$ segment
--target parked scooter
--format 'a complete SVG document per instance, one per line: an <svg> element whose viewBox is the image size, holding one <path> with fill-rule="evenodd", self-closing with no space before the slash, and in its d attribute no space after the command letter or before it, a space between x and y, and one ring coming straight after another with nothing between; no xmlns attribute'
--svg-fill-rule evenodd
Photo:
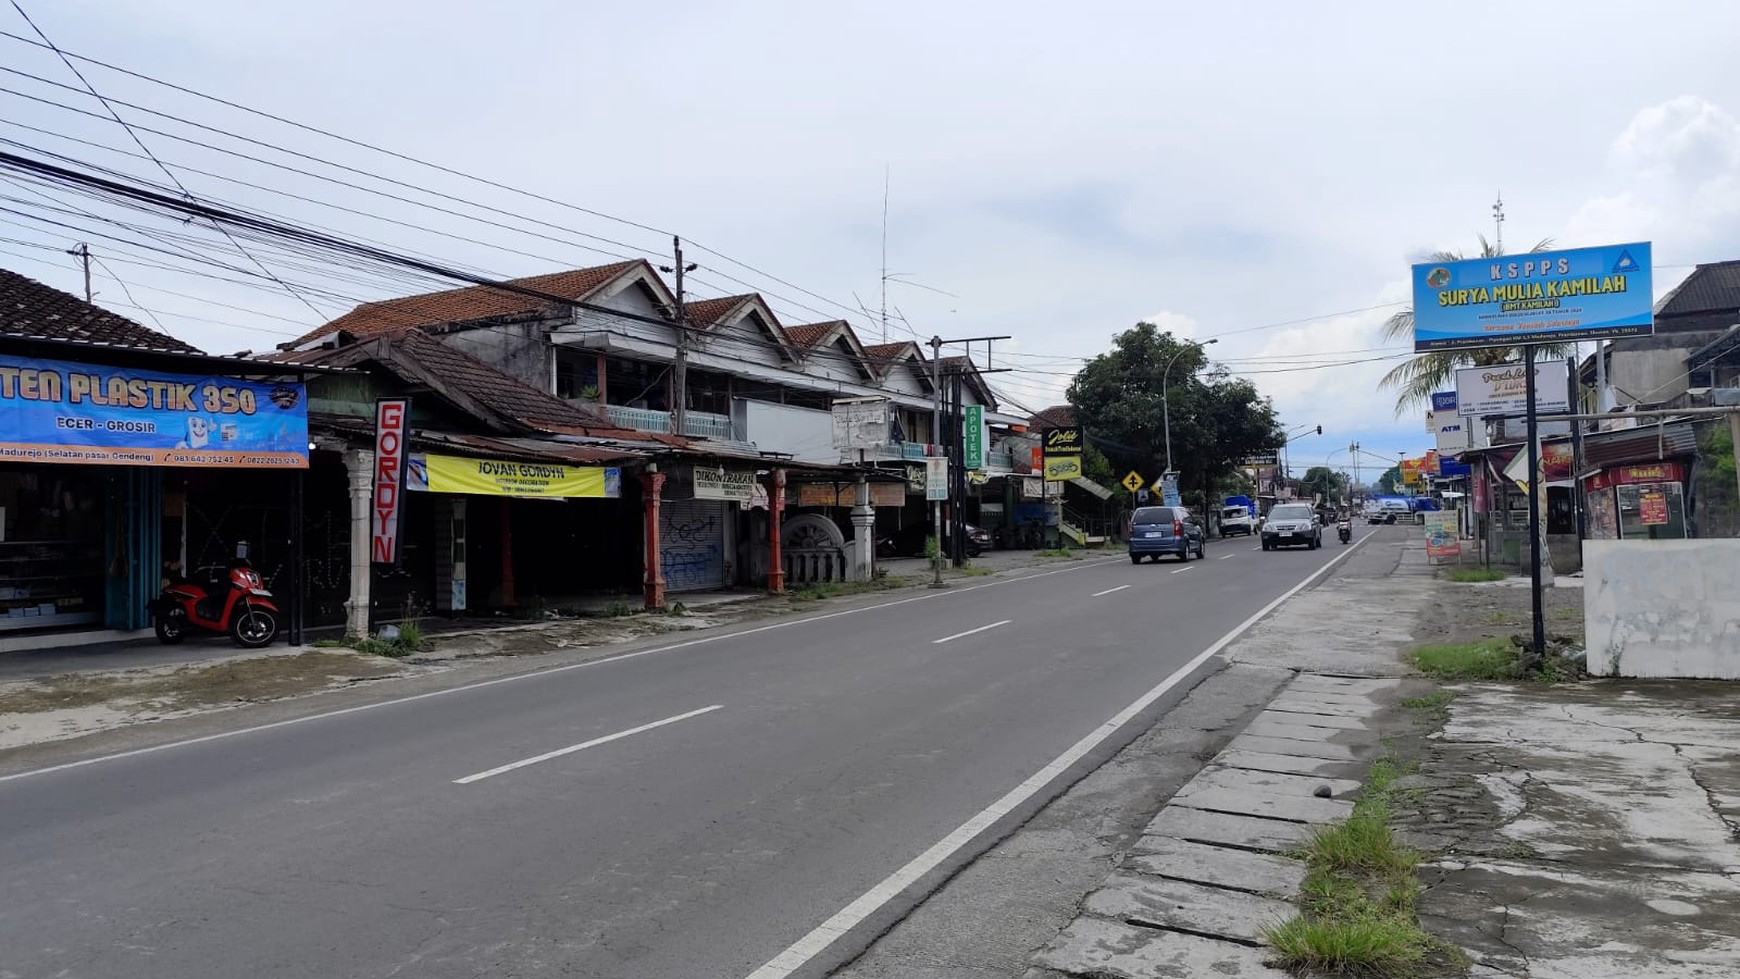
<svg viewBox="0 0 1740 979"><path fill-rule="evenodd" d="M1343 516L1339 519L1337 525L1337 531L1339 539L1342 544L1346 544L1350 542L1351 538L1351 518Z"/></svg>
<svg viewBox="0 0 1740 979"><path fill-rule="evenodd" d="M268 646L278 635L281 613L261 577L244 557L238 557L226 566L201 568L196 578L171 582L151 605L156 636L162 644L180 643L192 629L227 634L238 647L253 648Z"/></svg>

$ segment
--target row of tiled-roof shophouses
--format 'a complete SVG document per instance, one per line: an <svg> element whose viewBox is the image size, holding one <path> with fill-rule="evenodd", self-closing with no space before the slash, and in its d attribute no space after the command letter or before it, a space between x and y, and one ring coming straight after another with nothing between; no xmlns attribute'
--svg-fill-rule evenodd
<svg viewBox="0 0 1740 979"><path fill-rule="evenodd" d="M913 536L929 520L921 462L933 452L932 409L937 380L982 412L989 439L963 505L966 519L985 527L1057 524L1057 504L1031 470L1029 419L1004 413L972 361L960 356L933 362L915 342L865 345L845 321L785 326L755 294L690 303L679 335L672 292L646 262L626 263L365 304L278 350L220 357L17 274L0 270L0 647L32 648L112 637L150 627L150 604L166 582L245 554L291 608L287 625L362 633L411 615L492 616L558 608L578 596L620 595L625 603L661 605L669 595L737 587L787 587L872 576L875 538ZM372 562L377 402L403 397L411 404L395 561ZM837 403L883 405L887 438L843 449L834 432ZM671 431L678 336L688 365L682 432Z"/></svg>

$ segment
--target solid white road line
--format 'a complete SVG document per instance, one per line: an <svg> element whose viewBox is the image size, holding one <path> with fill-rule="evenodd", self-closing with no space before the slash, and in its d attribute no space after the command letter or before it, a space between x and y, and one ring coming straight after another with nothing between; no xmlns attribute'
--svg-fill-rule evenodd
<svg viewBox="0 0 1740 979"><path fill-rule="evenodd" d="M1002 620L996 622L932 641L933 644L939 644L990 630L1010 623L1013 620Z"/></svg>
<svg viewBox="0 0 1740 979"><path fill-rule="evenodd" d="M902 599L812 616L640 650L633 651L417 694L153 745L0 776L2 783L251 734L486 688L586 668L852 615L967 593L1033 579L1117 563L1121 558L1082 562L1065 567L965 587L933 592Z"/></svg>
<svg viewBox="0 0 1740 979"><path fill-rule="evenodd" d="M1098 592L1093 593L1090 597L1100 597L1133 587L1129 584L1124 584Z"/></svg>
<svg viewBox="0 0 1740 979"><path fill-rule="evenodd" d="M1229 554L1228 555L1224 555L1219 558L1221 560L1226 560L1236 556L1237 555Z"/></svg>
<svg viewBox="0 0 1740 979"><path fill-rule="evenodd" d="M455 785L468 785L495 776L621 739L667 725L722 709L722 705L713 705L645 724L632 728L545 753L453 780Z"/></svg>
<svg viewBox="0 0 1740 979"><path fill-rule="evenodd" d="M1050 782L1111 737L1125 725L1285 601L1300 592L1357 549L1361 540L1252 615L1026 780L873 887L749 975L746 979L785 979L841 937L974 840L979 835L1041 791Z"/></svg>
<svg viewBox="0 0 1740 979"><path fill-rule="evenodd" d="M1195 565L1187 565L1173 570L1169 573L1174 574L1181 573L1195 569Z"/></svg>

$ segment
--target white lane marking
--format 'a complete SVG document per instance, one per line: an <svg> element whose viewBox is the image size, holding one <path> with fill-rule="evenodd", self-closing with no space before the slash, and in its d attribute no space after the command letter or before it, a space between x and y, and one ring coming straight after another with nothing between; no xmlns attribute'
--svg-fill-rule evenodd
<svg viewBox="0 0 1740 979"><path fill-rule="evenodd" d="M1269 603L1020 784L873 887L749 975L746 979L785 979L901 893L1036 794L1057 777L1105 741L1276 608L1322 576L1358 547L1357 543Z"/></svg>
<svg viewBox="0 0 1740 979"><path fill-rule="evenodd" d="M1133 587L1129 584L1124 584L1098 592L1093 593L1090 597L1100 597Z"/></svg>
<svg viewBox="0 0 1740 979"><path fill-rule="evenodd" d="M1169 573L1174 574L1181 573L1195 569L1195 565L1186 565L1184 566L1173 570Z"/></svg>
<svg viewBox="0 0 1740 979"><path fill-rule="evenodd" d="M495 776L621 739L637 734L722 709L722 705L712 705L707 707L676 715L528 758L453 780L455 785L468 785Z"/></svg>
<svg viewBox="0 0 1740 979"><path fill-rule="evenodd" d="M1227 554L1229 555L1224 555L1219 558L1221 560L1226 560L1236 556L1237 555L1231 554Z"/></svg>
<svg viewBox="0 0 1740 979"><path fill-rule="evenodd" d="M786 621L713 636L708 636L652 648L633 651L417 694L153 745L0 776L2 783L266 731L414 702L667 652L855 614L926 601L1039 578L1117 563L1121 558L1109 558L965 587L933 592L907 598Z"/></svg>
<svg viewBox="0 0 1740 979"><path fill-rule="evenodd" d="M1013 620L1002 620L942 638L932 640L932 644L939 644L990 630L1010 623Z"/></svg>
<svg viewBox="0 0 1740 979"><path fill-rule="evenodd" d="M1261 550L1261 546L1259 544L1258 546L1254 546L1250 549L1254 551Z"/></svg>

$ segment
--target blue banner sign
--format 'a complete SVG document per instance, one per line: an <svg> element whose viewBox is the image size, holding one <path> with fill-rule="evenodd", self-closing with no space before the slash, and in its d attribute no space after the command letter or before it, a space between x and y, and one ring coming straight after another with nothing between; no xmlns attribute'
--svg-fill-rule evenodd
<svg viewBox="0 0 1740 979"><path fill-rule="evenodd" d="M307 407L304 386L299 383L263 383L221 376L183 375L62 361L0 355L0 460L68 464L146 465L239 468L306 468L309 461Z"/></svg>
<svg viewBox="0 0 1740 979"><path fill-rule="evenodd" d="M1651 244L1636 243L1417 265L1412 269L1416 352L1536 343L1556 343L1621 336L1637 336L1653 334Z"/></svg>
<svg viewBox="0 0 1740 979"><path fill-rule="evenodd" d="M1455 413L1457 409L1457 394L1454 390L1447 392L1435 392L1431 395L1432 411L1441 412Z"/></svg>

